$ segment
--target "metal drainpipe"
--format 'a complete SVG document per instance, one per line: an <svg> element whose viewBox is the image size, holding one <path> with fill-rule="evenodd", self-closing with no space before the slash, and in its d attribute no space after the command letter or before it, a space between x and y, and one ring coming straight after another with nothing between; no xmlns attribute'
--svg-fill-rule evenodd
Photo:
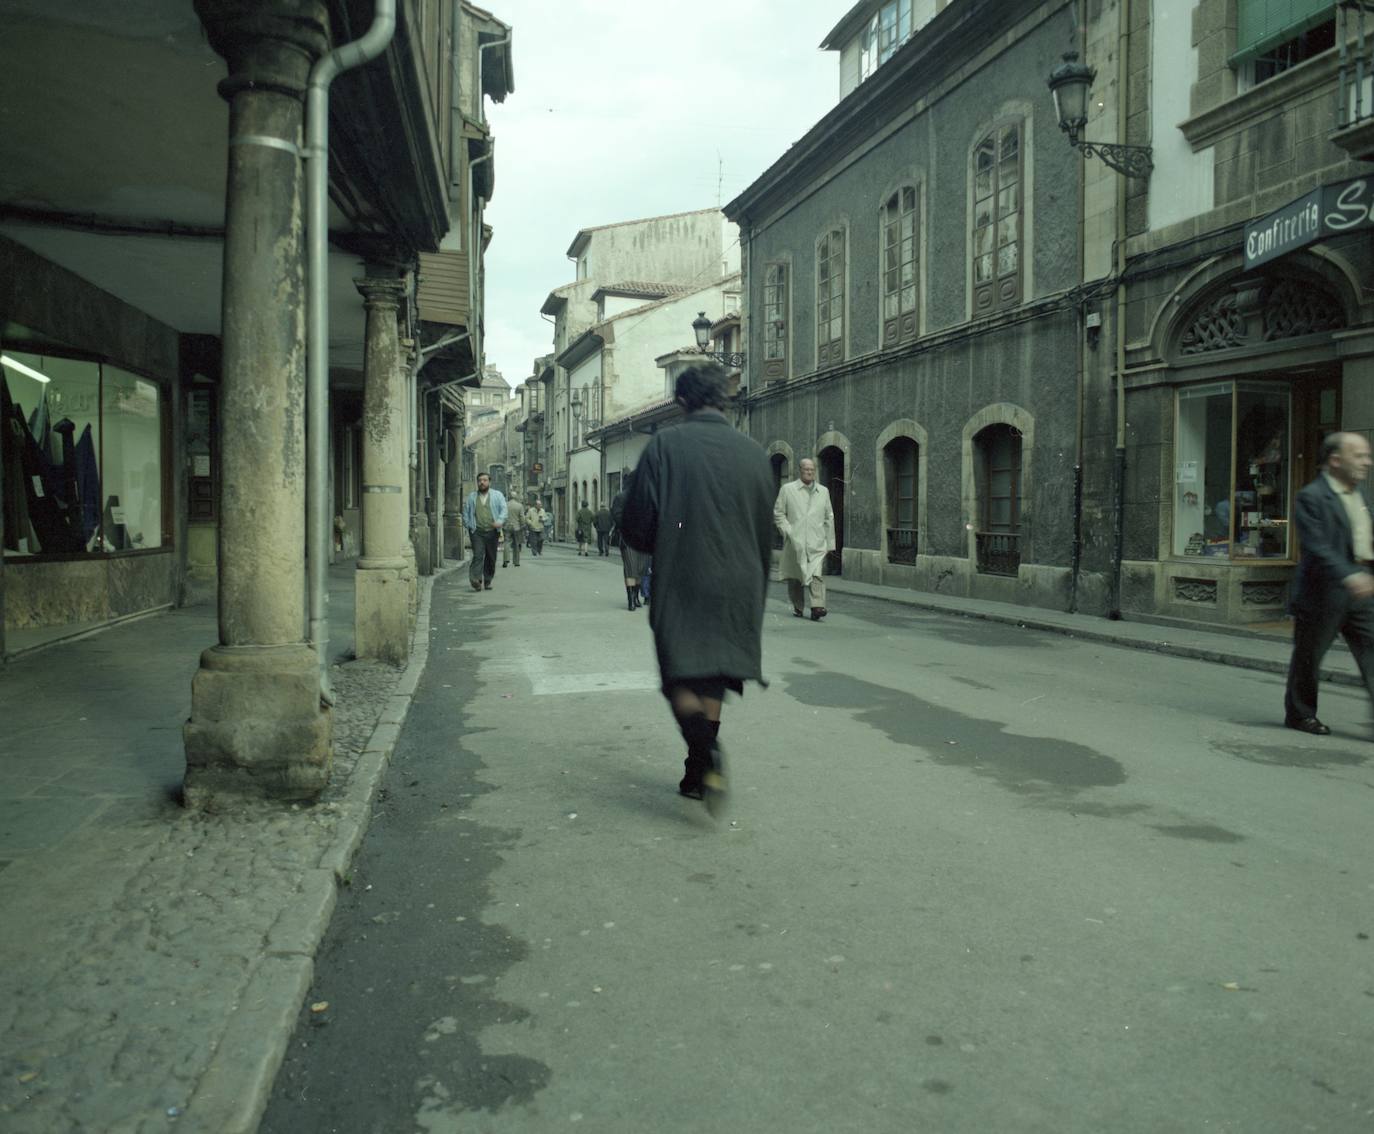
<svg viewBox="0 0 1374 1134"><path fill-rule="evenodd" d="M328 493L329 411L328 370L328 121L329 87L336 76L380 56L393 39L396 21L396 0L377 0L372 25L360 39L334 49L317 61L311 69L306 96L307 376L307 529L309 632L319 657L321 697L329 705L335 702L328 678L328 559L330 520Z"/></svg>
<svg viewBox="0 0 1374 1134"><path fill-rule="evenodd" d="M482 163L491 160L494 151L489 150L469 163L468 174L468 205L470 213L469 256L469 327L474 333L474 359L480 373L484 364L484 332L483 321L477 311L477 295L478 265L482 256L481 241L481 221L476 207L475 186L475 168Z"/></svg>
<svg viewBox="0 0 1374 1134"><path fill-rule="evenodd" d="M1114 266L1118 282L1115 300L1115 379L1116 437L1115 460L1116 495L1114 514L1114 571L1109 619L1120 619L1125 535L1125 481L1127 466L1127 441L1125 385L1126 291L1124 280L1127 233L1127 178L1122 175L1118 177L1116 200L1116 262ZM1118 138L1124 142L1127 135L1129 80L1128 68L1130 0L1120 0L1118 55Z"/></svg>

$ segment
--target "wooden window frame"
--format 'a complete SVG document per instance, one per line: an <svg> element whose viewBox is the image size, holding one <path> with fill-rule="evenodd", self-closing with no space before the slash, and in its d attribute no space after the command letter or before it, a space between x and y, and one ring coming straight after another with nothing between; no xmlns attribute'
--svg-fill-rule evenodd
<svg viewBox="0 0 1374 1134"><path fill-rule="evenodd" d="M789 265L785 262L777 261L764 264L762 312L763 310L763 356L762 377L764 382L784 380L789 376L788 344L789 332L788 320L789 290Z"/></svg>
<svg viewBox="0 0 1374 1134"><path fill-rule="evenodd" d="M824 233L816 243L816 349L817 369L844 361L845 356L846 320L846 295L847 233L844 225L837 225ZM834 332L838 322L838 335Z"/></svg>
<svg viewBox="0 0 1374 1134"><path fill-rule="evenodd" d="M908 182L889 194L880 211L882 258L880 263L882 336L883 347L890 347L919 336L921 230L920 226L921 196L919 186ZM910 284L902 284L902 273L910 264ZM909 219L909 235L902 227ZM911 201L910 208L905 207L908 193Z"/></svg>
<svg viewBox="0 0 1374 1134"><path fill-rule="evenodd" d="M1018 306L1023 302L1025 270L1025 213L1026 199L1025 156L1025 121L1021 117L997 122L979 138L971 153L970 182L971 192L970 257L974 317ZM993 160L988 171L987 192L982 194L980 156L990 145ZM1010 164L1007 159L1005 145L1008 134L1015 140L1015 161ZM1014 247L1015 266L1009 270L1005 266L1004 248ZM1014 186L1016 203L1013 211L1006 206L1003 194ZM991 275L980 280L984 257ZM1009 171L1014 173L1014 181L1004 181ZM987 212L980 207L987 202Z"/></svg>

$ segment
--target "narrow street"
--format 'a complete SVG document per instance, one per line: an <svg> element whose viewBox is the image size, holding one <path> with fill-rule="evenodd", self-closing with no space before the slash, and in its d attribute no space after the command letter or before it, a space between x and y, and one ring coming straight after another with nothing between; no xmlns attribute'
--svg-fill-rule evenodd
<svg viewBox="0 0 1374 1134"><path fill-rule="evenodd" d="M1314 740L1281 729L1278 678L837 597L824 624L792 619L779 589L770 603L764 664L774 683L728 706L722 737L731 758L733 809L719 826L674 791L681 748L658 692L645 616L624 611L616 564L555 549L499 574L491 594L472 595L462 570L435 585L431 655L365 844L317 962L316 978L263 1125L263 1131L613 1131L1368 1130L1374 1114L1367 1059L1374 1046L1374 873L1368 855L1371 751L1361 698L1351 689L1324 688L1323 713L1336 735Z"/></svg>

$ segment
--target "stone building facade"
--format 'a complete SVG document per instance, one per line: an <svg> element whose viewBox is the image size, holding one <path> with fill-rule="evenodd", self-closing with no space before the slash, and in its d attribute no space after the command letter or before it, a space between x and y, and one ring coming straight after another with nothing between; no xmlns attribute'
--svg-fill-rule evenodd
<svg viewBox="0 0 1374 1134"><path fill-rule="evenodd" d="M1104 606L1106 565L1099 546L1086 550L1074 502L1107 498L1110 467L1090 466L1085 454L1107 431L1102 361L1084 345L1084 165L1060 134L1045 79L1061 52L1076 44L1075 22L1066 4L973 0L940 8L876 2L856 5L825 41L844 60L863 58L873 34L881 36L872 59L835 108L725 210L740 225L745 274L744 331L750 433L771 455L779 482L795 476L800 458L814 456L835 505L839 547L828 570L866 581L1061 608ZM898 40L882 37L892 7Z"/></svg>
<svg viewBox="0 0 1374 1134"><path fill-rule="evenodd" d="M1366 131L1372 107L1365 91L1357 114L1354 87L1358 11L1315 2L1270 6L1249 0L1175 0L1132 8L1153 77L1132 91L1134 110L1150 114L1156 166L1144 208L1130 211L1124 278L1123 388L1128 430L1120 608L1129 614L1245 625L1281 620L1299 548L1290 524L1293 495L1315 472L1320 437L1335 429L1374 431L1374 307L1370 303L1371 255Z"/></svg>

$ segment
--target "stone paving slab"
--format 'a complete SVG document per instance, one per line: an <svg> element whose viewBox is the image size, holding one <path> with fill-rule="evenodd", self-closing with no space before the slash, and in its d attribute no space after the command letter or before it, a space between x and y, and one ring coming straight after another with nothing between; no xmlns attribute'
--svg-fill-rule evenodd
<svg viewBox="0 0 1374 1134"><path fill-rule="evenodd" d="M331 785L315 806L259 804L210 813L184 811L174 798L182 767L180 732L199 651L215 637L212 608L175 612L39 651L0 674L0 706L7 728L0 787L0 1031L0 1128L8 1134L181 1131L247 1134L256 1128L313 972L313 956L371 815L372 800L400 729L377 718L399 718L427 660L430 580L424 581L411 662L405 670L366 661L333 665L335 762Z"/></svg>

